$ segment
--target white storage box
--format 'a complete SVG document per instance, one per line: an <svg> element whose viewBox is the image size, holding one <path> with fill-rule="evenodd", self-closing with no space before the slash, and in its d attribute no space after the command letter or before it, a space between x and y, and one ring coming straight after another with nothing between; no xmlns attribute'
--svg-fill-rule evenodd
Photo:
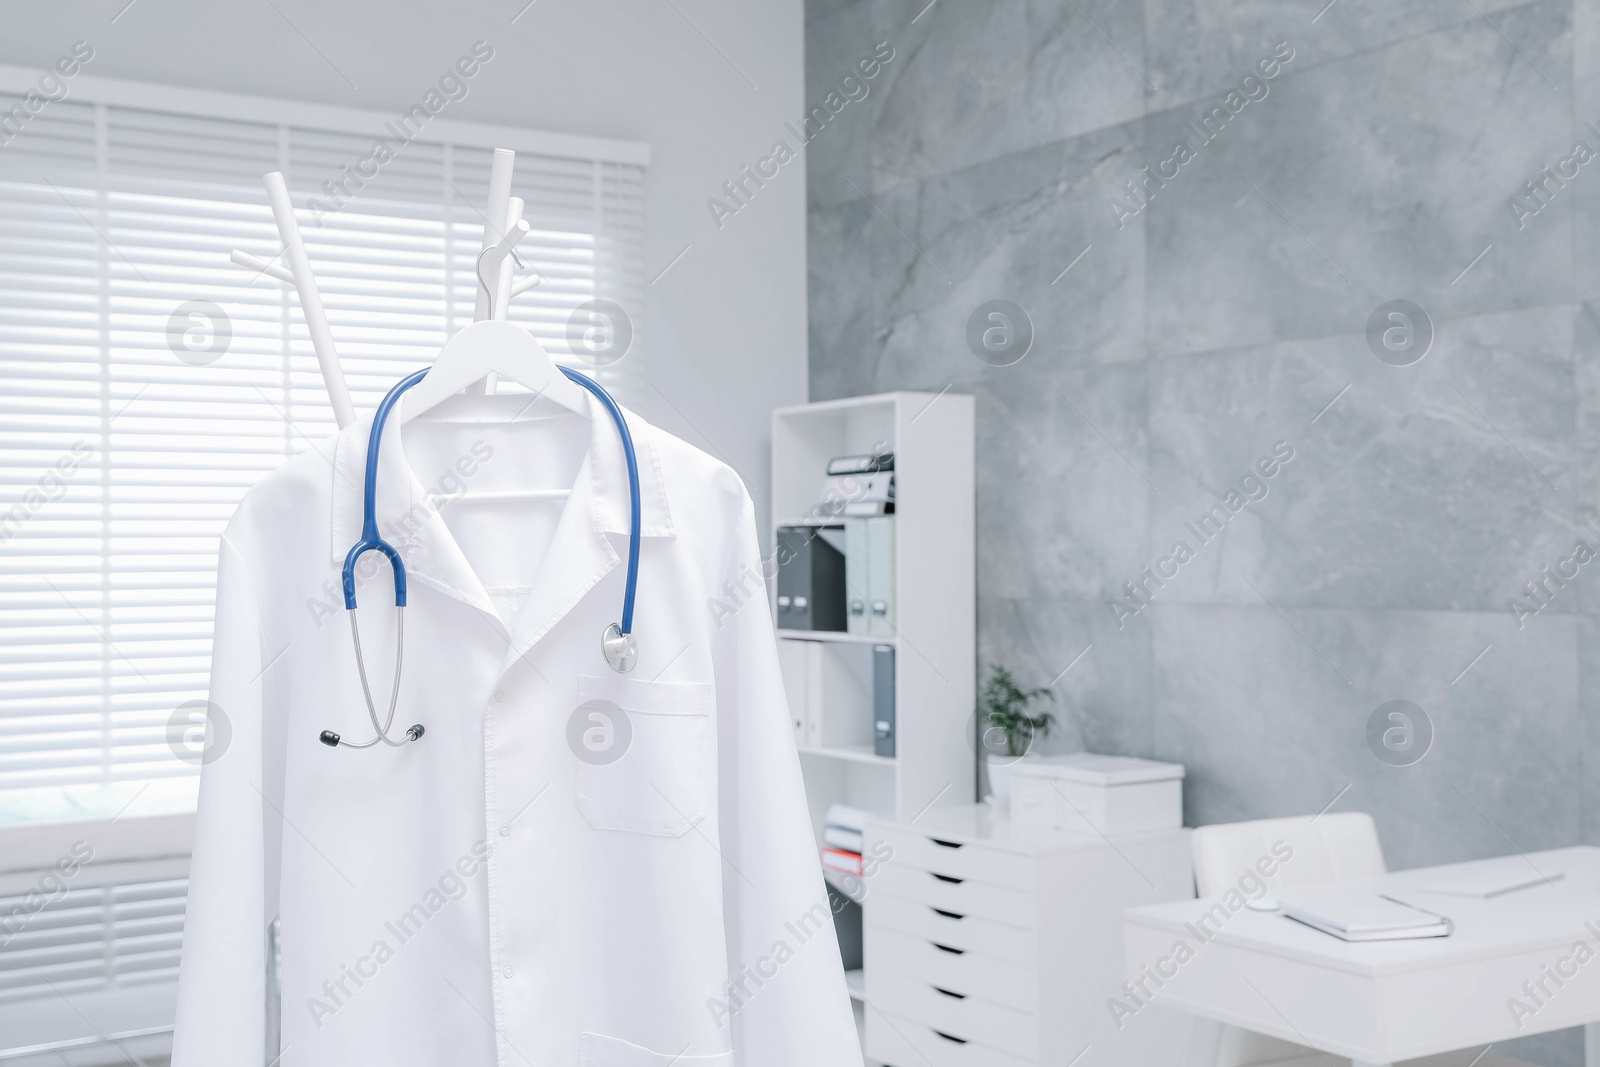
<svg viewBox="0 0 1600 1067"><path fill-rule="evenodd" d="M1079 753L1039 759L1022 759L1010 766L1010 815L1016 821L1062 829L1107 833L1176 828L1182 826L1182 790L1184 766L1130 757Z"/></svg>

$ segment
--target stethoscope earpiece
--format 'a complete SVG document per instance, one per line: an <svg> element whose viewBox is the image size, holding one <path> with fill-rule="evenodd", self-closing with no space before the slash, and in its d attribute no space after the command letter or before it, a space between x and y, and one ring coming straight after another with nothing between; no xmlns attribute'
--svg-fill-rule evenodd
<svg viewBox="0 0 1600 1067"><path fill-rule="evenodd" d="M323 730L319 736L320 742L330 747L338 747L341 742L341 736L336 732L329 730ZM420 724L415 724L406 731L405 737L407 741L415 741L425 733L425 728ZM365 746L350 746L354 747L367 747Z"/></svg>
<svg viewBox="0 0 1600 1067"><path fill-rule="evenodd" d="M323 730L318 741L330 747L367 748L381 743L395 748L418 739L426 732L421 724L413 724L399 741L388 736L398 702L404 651L404 609L406 605L406 572L399 552L379 535L376 518L376 478L382 430L390 412L404 392L424 379L426 368L404 378L393 387L377 407L369 437L363 497L363 525L361 537L348 553L342 570L342 585L350 620L355 657L367 708L377 736L364 743L345 742L337 732ZM397 613L397 627L394 681L387 715L380 724L364 663L356 614L355 565L364 552L378 550L388 558L394 579ZM615 422L624 451L629 479L631 513L628 565L621 622L608 625L602 636L602 651L609 665L618 673L628 673L637 663L638 643L631 631L637 582L641 526L639 480L636 455L630 432L619 405L598 383L578 372L561 366L566 377L588 391L605 406Z"/></svg>

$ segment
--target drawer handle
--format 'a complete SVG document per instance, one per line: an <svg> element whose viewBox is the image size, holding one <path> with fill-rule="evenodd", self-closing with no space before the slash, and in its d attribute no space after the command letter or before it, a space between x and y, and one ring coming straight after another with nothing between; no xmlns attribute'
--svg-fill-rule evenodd
<svg viewBox="0 0 1600 1067"><path fill-rule="evenodd" d="M963 1039L933 1028L933 1033L946 1040L960 1045L964 1045L968 1043L968 1039Z"/></svg>
<svg viewBox="0 0 1600 1067"><path fill-rule="evenodd" d="M928 839L934 844L944 848L957 849L964 847L964 843L960 842L951 841L935 838Z"/></svg>
<svg viewBox="0 0 1600 1067"><path fill-rule="evenodd" d="M961 920L965 918L964 914L937 908L931 908L935 913L943 917L956 920Z"/></svg>
<svg viewBox="0 0 1600 1067"><path fill-rule="evenodd" d="M946 883L959 885L963 883L966 879L957 877L930 872L934 878Z"/></svg>
<svg viewBox="0 0 1600 1067"><path fill-rule="evenodd" d="M937 986L933 986L936 992L948 997L959 1000L963 1000L967 998L967 994L962 994L945 989Z"/></svg>
<svg viewBox="0 0 1600 1067"><path fill-rule="evenodd" d="M945 945L937 942L930 942L935 948L947 953L957 955L964 955L966 950L963 950Z"/></svg>

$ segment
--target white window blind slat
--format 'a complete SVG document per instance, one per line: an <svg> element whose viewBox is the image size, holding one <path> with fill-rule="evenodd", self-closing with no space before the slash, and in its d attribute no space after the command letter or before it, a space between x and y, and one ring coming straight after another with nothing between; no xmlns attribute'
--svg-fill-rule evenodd
<svg viewBox="0 0 1600 1067"><path fill-rule="evenodd" d="M491 149L417 139L357 187L350 174L371 151L372 134L200 116L72 100L51 104L0 152L0 791L194 775L198 768L172 751L168 723L181 704L206 697L218 536L241 496L260 477L335 428L297 298L288 287L227 262L234 247L272 260L282 250L260 181L266 170L285 171L354 401L364 410L472 318ZM518 297L509 312L559 358L590 371L628 404L641 340L643 168L636 164L519 152L514 189L533 228L518 253L542 283ZM579 305L597 298L620 304L632 318L633 348L621 364L592 368L568 344L568 322ZM0 1000L52 973L62 988L105 981L104 964L69 958L74 929L102 956L105 926L73 926L63 911L64 948L24 979L11 949L0 955ZM225 313L232 340L216 361L179 358L167 336L174 311L188 301L211 301ZM124 975L164 975L175 962L176 936L154 917L117 928ZM336 198L323 183L345 183Z"/></svg>
<svg viewBox="0 0 1600 1067"><path fill-rule="evenodd" d="M37 998L53 984L62 993L83 992L174 980L181 948L187 882L186 878L68 890L39 908L22 896L0 897L0 913L29 915L25 923L12 922L19 928L0 939L0 1003Z"/></svg>

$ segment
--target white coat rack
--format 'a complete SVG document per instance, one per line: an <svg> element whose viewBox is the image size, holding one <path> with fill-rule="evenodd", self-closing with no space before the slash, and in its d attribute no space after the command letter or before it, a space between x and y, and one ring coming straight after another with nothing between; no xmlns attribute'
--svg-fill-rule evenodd
<svg viewBox="0 0 1600 1067"><path fill-rule="evenodd" d="M264 175L265 188L284 251L271 261L237 249L231 253L230 261L296 287L305 320L337 423L341 429L355 421L355 411L330 330L325 309L294 212L283 173L275 171ZM510 195L515 156L511 150L495 149L493 156L483 238L476 269L477 279L474 320L505 319L511 298L538 285L541 279L537 273L519 281L513 278L519 262L514 250L531 228L522 217L525 202ZM485 382L475 388L482 393L493 384Z"/></svg>

